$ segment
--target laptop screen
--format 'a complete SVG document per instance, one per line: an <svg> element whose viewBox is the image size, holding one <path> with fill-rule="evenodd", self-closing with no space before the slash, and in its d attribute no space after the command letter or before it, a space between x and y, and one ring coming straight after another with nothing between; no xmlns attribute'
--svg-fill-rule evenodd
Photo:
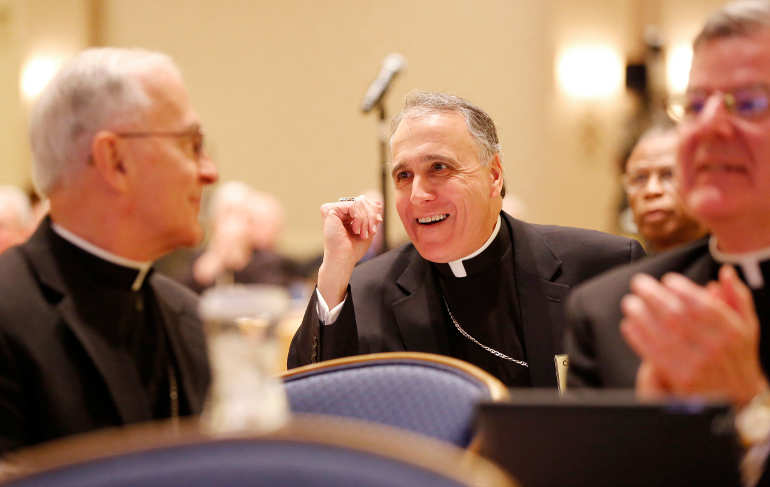
<svg viewBox="0 0 770 487"><path fill-rule="evenodd" d="M477 444L482 454L495 461L516 477L524 487L553 486L597 486L740 485L739 469L740 449L733 425L733 415L728 404L701 401L639 402L630 391L611 391L583 390L559 396L554 390L511 389L511 401L479 404L477 412Z"/></svg>

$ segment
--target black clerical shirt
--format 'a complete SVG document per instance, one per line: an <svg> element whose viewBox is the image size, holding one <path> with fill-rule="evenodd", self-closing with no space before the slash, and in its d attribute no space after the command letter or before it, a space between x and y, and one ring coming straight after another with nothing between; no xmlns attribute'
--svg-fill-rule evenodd
<svg viewBox="0 0 770 487"><path fill-rule="evenodd" d="M479 342L509 357L526 362L527 358L522 329L520 311L514 278L514 264L512 240L512 231L505 218L501 221L500 230L495 238L483 252L473 258L462 261L466 273L466 277L456 277L448 264L432 264L434 277L450 311L456 320L465 331ZM444 313L451 356L470 362L497 377L505 384L512 387L526 387L531 385L528 368L497 356L462 335L454 325L445 307Z"/></svg>
<svg viewBox="0 0 770 487"><path fill-rule="evenodd" d="M72 296L78 310L85 322L98 327L98 331L117 353L125 354L136 367L132 370L124 370L122 374L124 380L131 381L139 385L136 389L144 391L145 397L135 399L146 402L151 415L147 420L171 417L171 379L170 374L174 374L175 382L179 375L171 350L155 295L147 282L152 270L148 272L137 289L132 289L140 271L136 269L115 264L93 255L54 233L52 247L63 268L64 279L72 282L71 289L79 290ZM176 387L180 415L190 414L189 402L180 387Z"/></svg>

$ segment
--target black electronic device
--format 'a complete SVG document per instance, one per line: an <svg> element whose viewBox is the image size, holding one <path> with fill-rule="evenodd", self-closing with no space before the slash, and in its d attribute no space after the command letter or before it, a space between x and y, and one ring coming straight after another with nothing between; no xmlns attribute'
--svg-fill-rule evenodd
<svg viewBox="0 0 770 487"><path fill-rule="evenodd" d="M481 454L495 461L515 476L524 487L557 486L645 486L700 485L740 486L739 467L741 451L734 428L731 408L725 403L702 401L638 401L631 391L587 391L560 396L555 391L512 389L510 402L483 402L477 409L477 439Z"/></svg>

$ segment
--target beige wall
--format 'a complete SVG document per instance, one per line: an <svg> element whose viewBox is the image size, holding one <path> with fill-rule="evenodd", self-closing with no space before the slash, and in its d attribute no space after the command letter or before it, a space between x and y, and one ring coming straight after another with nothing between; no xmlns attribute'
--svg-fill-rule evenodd
<svg viewBox="0 0 770 487"><path fill-rule="evenodd" d="M531 221L611 229L617 189L612 163L628 112L628 102L621 96L595 104L573 104L556 90L553 72L555 54L562 44L585 39L613 42L627 55L638 49L641 18L657 17L667 35L675 35L683 21L696 26L705 10L703 0L598 0L391 0L385 3L365 0L284 0L277 2L245 0L0 0L0 57L0 93L0 102L18 107L3 114L0 155L6 163L0 173L2 181L21 182L27 175L28 154L23 127L24 111L16 97L16 70L34 41L54 36L69 51L93 38L103 45L138 46L166 51L176 59L184 73L194 102L204 121L211 148L223 180L241 179L258 188L275 193L286 207L288 223L282 246L293 254L307 255L320 249L319 204L378 185L377 124L373 114L362 115L358 108L364 91L379 70L383 57L392 51L404 54L409 64L389 95L387 107L392 115L398 108L405 93L412 88L445 90L467 97L489 111L498 124L504 148L504 165L509 190L523 198ZM404 235L394 211L389 233L392 240ZM9 5L14 12L4 22L2 8Z"/></svg>
<svg viewBox="0 0 770 487"><path fill-rule="evenodd" d="M0 0L0 108L0 175L0 184L15 184L26 187L31 183L31 157L27 141L27 114L30 103L20 95L20 76L25 63L34 56L40 55L65 59L90 44L92 12L91 0Z"/></svg>

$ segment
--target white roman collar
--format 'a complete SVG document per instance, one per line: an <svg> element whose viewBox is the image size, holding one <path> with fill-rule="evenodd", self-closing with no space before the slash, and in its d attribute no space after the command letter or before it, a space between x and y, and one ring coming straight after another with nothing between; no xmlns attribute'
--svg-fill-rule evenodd
<svg viewBox="0 0 770 487"><path fill-rule="evenodd" d="M132 290L136 291L140 289L146 276L152 265L152 261L137 261L125 258L112 253L99 247L76 235L70 231L53 222L51 223L52 229L60 236L72 244L93 255L114 264L134 269L138 271L137 277L132 285Z"/></svg>
<svg viewBox="0 0 770 487"><path fill-rule="evenodd" d="M764 287L764 281L760 266L761 262L770 259L770 247L765 248L755 251L737 254L725 253L719 250L716 237L712 235L709 240L709 252L716 261L740 266L745 277L750 287L754 289L758 289Z"/></svg>
<svg viewBox="0 0 770 487"><path fill-rule="evenodd" d="M499 215L496 224L491 235L483 245L479 249L463 258L453 261L447 263L455 277L460 278L466 277L467 275L463 261L471 259L482 253L494 240L498 234L501 226L501 218Z"/></svg>

